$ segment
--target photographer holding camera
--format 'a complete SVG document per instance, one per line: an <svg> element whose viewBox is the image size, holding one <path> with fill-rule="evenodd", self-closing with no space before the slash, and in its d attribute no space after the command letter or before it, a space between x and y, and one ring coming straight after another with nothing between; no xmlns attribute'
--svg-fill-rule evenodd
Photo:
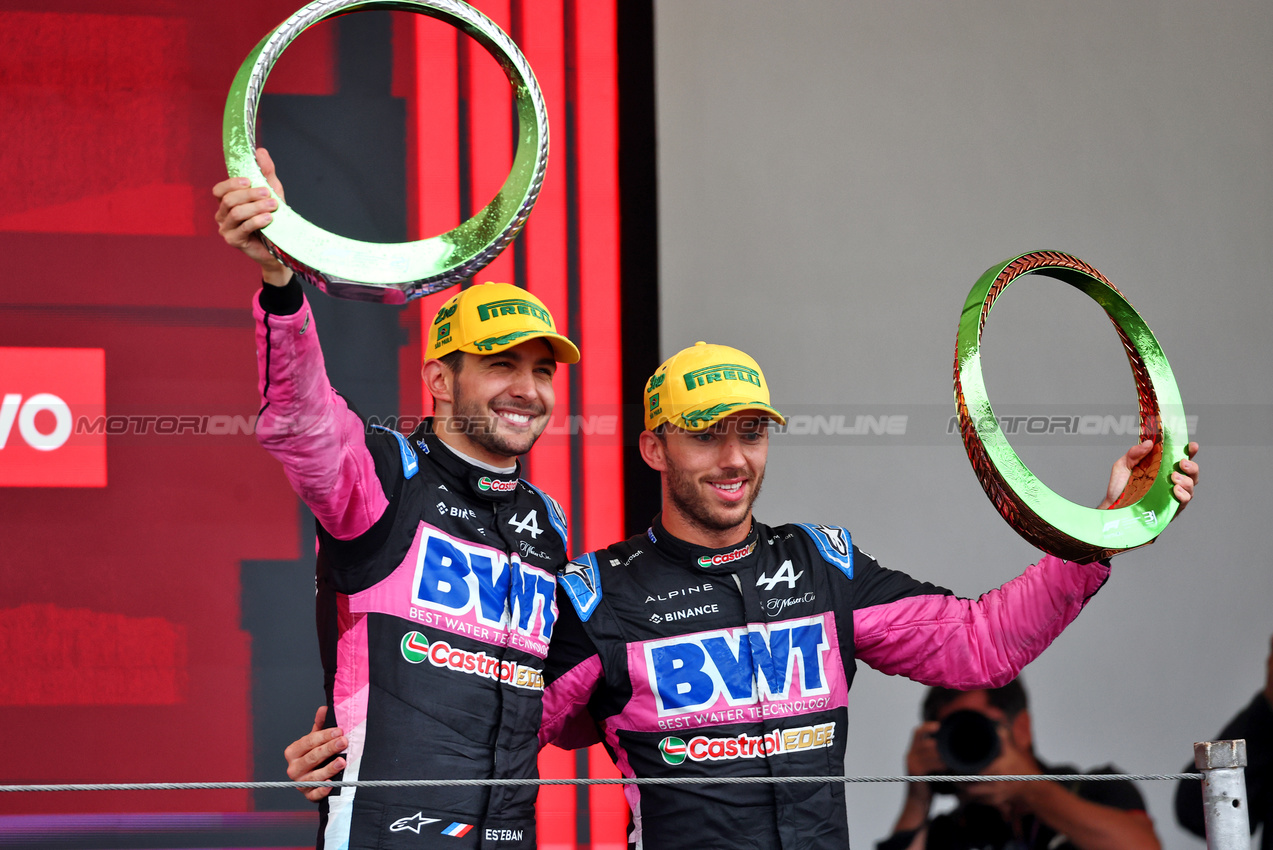
<svg viewBox="0 0 1273 850"><path fill-rule="evenodd" d="M892 836L877 845L877 850L1094 850L1160 850L1160 845L1140 794L1131 782L990 781L974 783L910 783ZM908 775L1002 775L1079 774L1075 767L1047 765L1035 755L1032 744L1032 729L1025 691L1019 679L997 689L965 691L930 688L922 705L923 723L915 729L906 761ZM929 817L935 793L951 793L959 800L958 808L946 814ZM1117 773L1110 765L1091 773Z"/></svg>

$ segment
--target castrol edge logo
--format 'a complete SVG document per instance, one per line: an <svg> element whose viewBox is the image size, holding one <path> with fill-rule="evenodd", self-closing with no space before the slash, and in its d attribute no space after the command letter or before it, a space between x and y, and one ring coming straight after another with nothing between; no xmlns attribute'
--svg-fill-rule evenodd
<svg viewBox="0 0 1273 850"><path fill-rule="evenodd" d="M0 486L106 487L106 454L105 435L100 429L76 428L77 421L91 421L103 416L105 403L104 349L0 348Z"/></svg>
<svg viewBox="0 0 1273 850"><path fill-rule="evenodd" d="M426 636L416 630L405 634L400 643L401 652L405 660L415 665L427 660L435 667L491 679L498 682L532 690L543 690L543 677L541 671L514 661L504 660L481 651L475 652L452 646L445 640L437 639L430 643Z"/></svg>
<svg viewBox="0 0 1273 850"><path fill-rule="evenodd" d="M687 739L670 736L663 739L658 745L663 761L672 766L679 765L688 759L693 762L734 760L776 756L789 753L826 748L833 745L835 732L835 722L778 730L757 736L742 734L728 738L697 736Z"/></svg>

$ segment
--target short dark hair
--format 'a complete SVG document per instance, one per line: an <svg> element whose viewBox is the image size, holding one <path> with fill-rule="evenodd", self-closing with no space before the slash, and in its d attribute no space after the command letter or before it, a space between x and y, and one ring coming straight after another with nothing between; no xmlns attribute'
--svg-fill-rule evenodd
<svg viewBox="0 0 1273 850"><path fill-rule="evenodd" d="M437 360L449 368L453 374L458 375L462 368L465 352L457 349L444 355Z"/></svg>
<svg viewBox="0 0 1273 850"><path fill-rule="evenodd" d="M1028 698L1021 679L1017 678L1002 687L985 690L989 704L1003 712L1007 719L1011 720L1028 708ZM922 720L927 721L935 721L940 711L967 691L956 690L939 687L931 687L922 702Z"/></svg>

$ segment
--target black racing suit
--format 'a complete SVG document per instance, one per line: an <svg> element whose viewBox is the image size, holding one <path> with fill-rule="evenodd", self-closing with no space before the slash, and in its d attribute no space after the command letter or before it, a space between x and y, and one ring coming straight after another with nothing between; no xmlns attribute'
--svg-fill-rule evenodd
<svg viewBox="0 0 1273 850"><path fill-rule="evenodd" d="M827 776L843 774L848 693L858 657L878 669L929 684L968 689L1003 685L1050 643L1109 576L1106 564L1076 565L1049 556L1009 583L975 601L956 598L948 591L881 567L852 544L848 532L839 527L796 524L770 528L756 521L744 542L724 550L708 550L671 537L657 519L648 533L575 560L559 578L559 617L546 669L543 740L567 746L586 746L599 733L623 775L639 777ZM631 844L653 850L844 849L848 843L843 784L765 784L624 786L632 814Z"/></svg>
<svg viewBox="0 0 1273 850"><path fill-rule="evenodd" d="M536 734L541 720L544 659L556 620L555 577L565 559L566 526L558 504L511 472L502 474L468 463L436 439L428 419L411 436L367 426L329 386L307 304L295 290L292 312L277 304L287 291L263 295L271 313L256 307L263 407L257 437L282 463L291 483L318 518L317 617L329 706L328 723L341 726L349 740L345 780L532 778L537 776ZM324 801L320 844L329 849L535 848L535 787L341 788Z"/></svg>

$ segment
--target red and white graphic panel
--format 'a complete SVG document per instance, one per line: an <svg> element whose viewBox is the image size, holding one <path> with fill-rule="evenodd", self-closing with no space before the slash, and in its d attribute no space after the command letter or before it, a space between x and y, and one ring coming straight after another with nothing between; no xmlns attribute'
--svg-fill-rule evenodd
<svg viewBox="0 0 1273 850"><path fill-rule="evenodd" d="M105 413L105 350L101 349L36 348L0 348L0 487L105 487L107 482L104 417Z"/></svg>

